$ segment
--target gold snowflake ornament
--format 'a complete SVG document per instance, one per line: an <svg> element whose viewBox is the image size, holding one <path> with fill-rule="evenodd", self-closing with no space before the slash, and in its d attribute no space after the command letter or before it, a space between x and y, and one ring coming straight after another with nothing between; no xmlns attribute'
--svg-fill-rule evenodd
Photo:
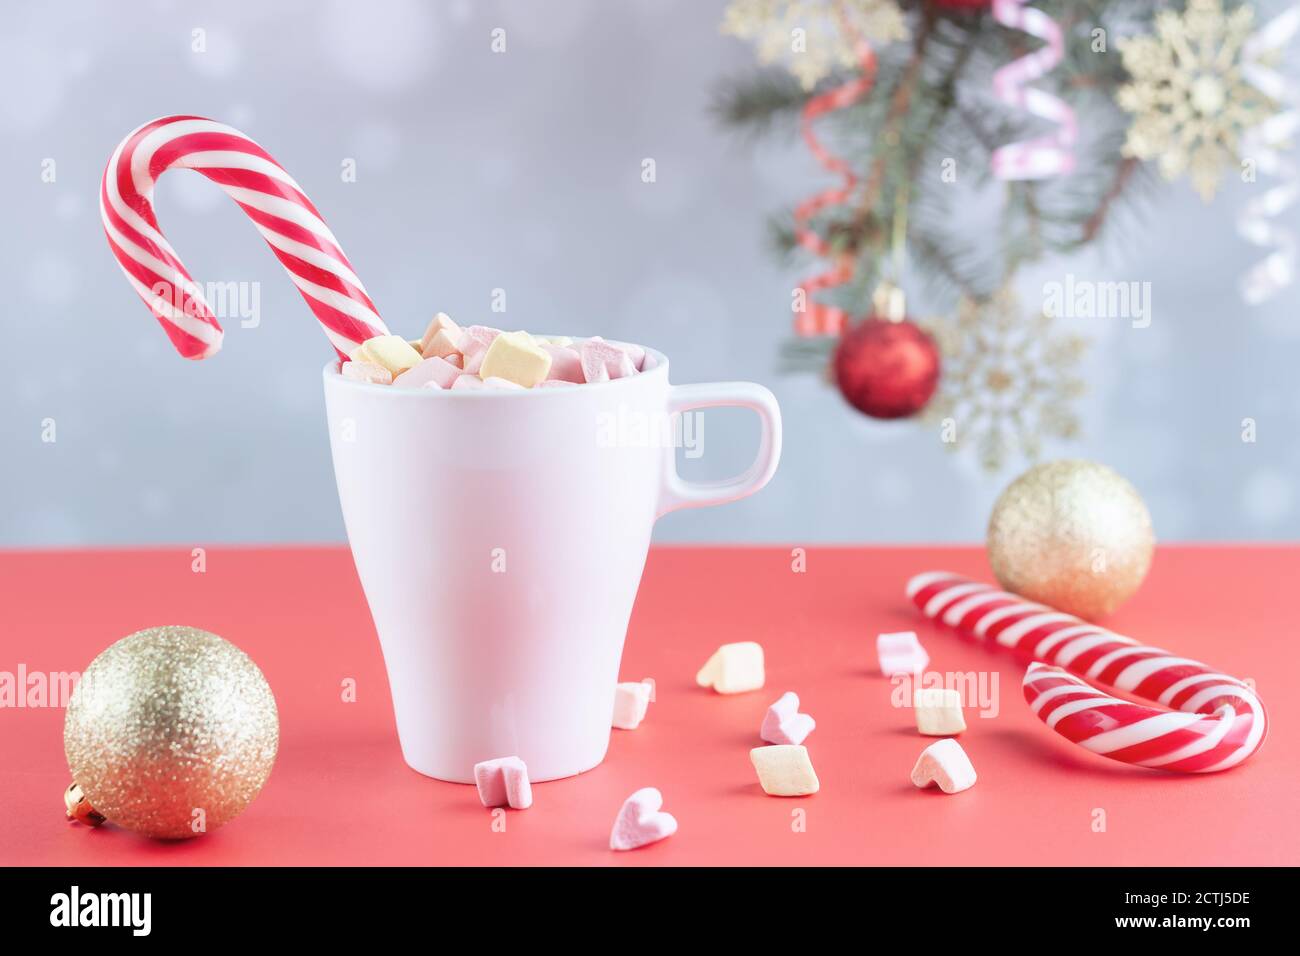
<svg viewBox="0 0 1300 956"><path fill-rule="evenodd" d="M1045 438L1071 439L1079 433L1079 422L1072 404L1086 389L1077 369L1088 344L1080 337L1060 334L1044 311L1026 314L1010 284L985 299L962 298L955 319L932 326L943 360L940 390L925 412L927 421L940 424L945 444L954 451L973 447L985 470L999 471L1012 453L1032 461L1038 458Z"/></svg>
<svg viewBox="0 0 1300 956"><path fill-rule="evenodd" d="M762 64L783 63L808 91L822 79L839 69L849 70L858 67L859 60L855 50L856 40L881 43L907 39L908 31L902 12L893 0L732 0L724 14L722 32L755 43Z"/></svg>
<svg viewBox="0 0 1300 956"><path fill-rule="evenodd" d="M1253 30L1253 8L1242 4L1225 14L1221 0L1189 0L1183 14L1164 9L1155 15L1155 33L1119 41L1123 64L1133 81L1119 89L1116 96L1119 107L1135 115L1122 152L1142 160L1156 160L1161 173L1170 181L1187 172L1195 189L1205 201L1212 199L1224 169L1238 164L1241 133L1272 115L1278 106L1241 76L1242 47Z"/></svg>

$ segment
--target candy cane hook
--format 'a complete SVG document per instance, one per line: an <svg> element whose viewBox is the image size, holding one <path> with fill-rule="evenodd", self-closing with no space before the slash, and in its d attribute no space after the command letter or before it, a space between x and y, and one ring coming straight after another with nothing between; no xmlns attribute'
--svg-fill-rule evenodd
<svg viewBox="0 0 1300 956"><path fill-rule="evenodd" d="M1022 30L1044 41L1044 46L998 69L992 78L995 95L1006 104L1023 109L1035 116L1057 124L1057 131L1029 140L1008 144L994 151L991 157L991 167L996 177L1005 180L1041 179L1072 172L1074 168L1073 148L1077 137L1077 120L1073 109L1063 100L1040 89L1027 85L1044 76L1061 62L1065 53L1062 29L1039 9L1024 6L1026 0L993 0L992 11L995 19L1009 28Z"/></svg>
<svg viewBox="0 0 1300 956"><path fill-rule="evenodd" d="M191 168L217 183L242 208L271 247L338 352L345 357L367 339L388 331L331 231L293 178L264 150L244 134L224 124L196 116L170 116L144 124L128 135L113 152L103 175L100 198L101 215L109 245L128 281L157 317L180 355L201 360L219 351L224 333L202 292L158 227L152 199L156 180L171 168Z"/></svg>
<svg viewBox="0 0 1300 956"><path fill-rule="evenodd" d="M1267 718L1261 702L1248 684L1203 665L1161 649L1138 645L1134 640L1002 590L947 572L929 572L915 576L907 585L907 594L924 614L967 636L1008 648L1041 662L1030 665L1023 682L1024 695L1033 712L1056 732L1092 752L1134 765L1173 771L1210 773L1236 766L1260 748L1266 734ZM1095 681L1162 706L1153 707L1120 699L1094 689L1087 681Z"/></svg>

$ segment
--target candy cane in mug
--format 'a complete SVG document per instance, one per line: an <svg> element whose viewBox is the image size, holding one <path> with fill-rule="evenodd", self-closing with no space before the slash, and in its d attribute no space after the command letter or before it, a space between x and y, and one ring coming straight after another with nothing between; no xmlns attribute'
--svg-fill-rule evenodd
<svg viewBox="0 0 1300 956"><path fill-rule="evenodd" d="M242 208L271 247L338 352L345 357L367 339L388 331L331 231L293 178L258 144L232 127L197 116L170 116L144 124L125 137L110 158L101 183L100 210L109 245L128 281L157 317L180 355L189 359L203 359L219 351L224 333L204 296L158 227L152 199L156 179L171 168L191 168L217 183Z"/></svg>
<svg viewBox="0 0 1300 956"><path fill-rule="evenodd" d="M1058 733L1094 753L1139 766L1186 772L1217 772L1241 763L1262 745L1268 720L1260 700L1246 683L1200 663L1158 648L1139 645L1132 639L994 587L948 572L928 572L912 578L906 592L925 616L940 621L965 636L1008 648L1039 661L1028 668L1023 685L1025 698L1037 716ZM1162 706L1154 707L1116 698L1091 687L1091 680Z"/></svg>

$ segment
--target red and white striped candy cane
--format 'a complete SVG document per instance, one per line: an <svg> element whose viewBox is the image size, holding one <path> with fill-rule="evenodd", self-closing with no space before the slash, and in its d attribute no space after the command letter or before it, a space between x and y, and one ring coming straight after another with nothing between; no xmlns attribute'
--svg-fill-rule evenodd
<svg viewBox="0 0 1300 956"><path fill-rule="evenodd" d="M1030 665L1023 683L1026 702L1050 728L1094 753L1134 765L1174 771L1207 773L1225 770L1242 762L1259 748L1265 738L1267 718L1260 700L1244 682L1162 649L1139 645L1132 639L992 586L941 570L917 575L907 584L907 594L925 616L942 622L964 636L985 640L1042 662ZM1163 710L1100 693L1085 681L1094 681L1174 710Z"/></svg>
<svg viewBox="0 0 1300 956"><path fill-rule="evenodd" d="M99 203L109 245L129 282L157 317L180 355L192 359L203 359L219 351L224 333L202 292L158 227L152 200L155 182L171 168L191 168L217 183L242 208L271 247L338 352L345 357L366 339L388 331L331 231L296 182L267 152L244 134L224 124L196 116L170 116L147 123L130 133L116 148L104 172Z"/></svg>

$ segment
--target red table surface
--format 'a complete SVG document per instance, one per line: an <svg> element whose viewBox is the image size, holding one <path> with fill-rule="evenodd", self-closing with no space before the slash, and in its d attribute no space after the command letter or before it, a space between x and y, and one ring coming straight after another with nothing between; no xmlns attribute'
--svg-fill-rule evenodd
<svg viewBox="0 0 1300 956"><path fill-rule="evenodd" d="M92 830L64 821L61 794L67 782L60 708L0 708L0 863L13 865L754 864L1228 865L1300 863L1300 826L1293 808L1298 766L1295 695L1297 652L1287 591L1300 574L1300 549L1289 547L1161 548L1144 589L1107 623L1119 631L1256 681L1270 716L1270 738L1247 764L1221 775L1181 776L1132 768L1087 754L1055 735L1030 714L1019 689L1024 666L921 620L902 595L909 575L933 568L989 576L980 548L809 548L805 573L794 573L789 548L658 548L652 551L631 623L622 679L655 678L658 697L639 730L615 731L606 762L579 777L536 785L532 809L507 812L505 832L495 832L472 787L429 780L406 767L399 753L380 650L349 555L344 549L211 549L205 574L192 572L190 550L0 553L0 595L4 608L0 671L80 671L112 640L146 626L181 622L217 632L245 649L262 668L277 696L282 726L278 762L262 794L240 818L202 838L170 844L109 827ZM913 788L908 773L928 739L916 735L911 711L891 706L891 683L874 670L877 632L916 629L939 671L985 671L1000 678L1000 713L988 719L968 710L969 730L960 738L980 776L974 789L952 797ZM822 784L819 794L797 800L764 796L747 756L767 705L786 689L797 691L818 725L806 743ZM670 839L633 853L613 853L607 846L610 825L624 797L641 786L658 786L681 829ZM728 698L694 686L694 672L720 643L755 639L767 650L767 687ZM357 702L344 703L340 690L345 677L357 681Z"/></svg>

